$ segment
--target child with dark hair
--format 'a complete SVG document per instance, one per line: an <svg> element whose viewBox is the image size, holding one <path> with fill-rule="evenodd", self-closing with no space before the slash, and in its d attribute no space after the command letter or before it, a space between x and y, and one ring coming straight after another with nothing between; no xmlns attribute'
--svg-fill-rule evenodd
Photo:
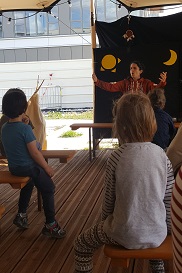
<svg viewBox="0 0 182 273"><path fill-rule="evenodd" d="M4 155L5 157L5 153L4 148L2 142L1 135L1 131L2 127L5 123L9 121L9 119L6 115L2 115L0 119L0 151L1 155ZM34 128L34 127L29 117L25 114L24 115L22 119L22 123L23 122L26 124L30 125L33 130ZM39 142L37 142L37 146L39 150L41 150L41 146Z"/></svg>
<svg viewBox="0 0 182 273"><path fill-rule="evenodd" d="M0 119L0 153L5 156L5 153L4 148L2 142L1 134L1 130L3 125L4 124L9 121L9 119L6 115L2 115ZM34 129L34 126L31 121L29 117L25 114L24 113L22 120L24 123L29 125L33 128L31 129ZM37 142L37 146L39 150L41 150L41 146L39 142ZM5 93L9 93L13 91L11 90L15 90L14 89L10 89ZM20 90L18 92L22 93L24 92L20 89L16 89L16 90Z"/></svg>
<svg viewBox="0 0 182 273"><path fill-rule="evenodd" d="M163 110L165 106L166 100L165 93L164 95L164 90L159 88L158 88L151 90L148 94L148 96L151 102L155 114L157 125L157 130L152 141L152 142L156 144L165 150L168 147L176 132L172 118L168 113Z"/></svg>
<svg viewBox="0 0 182 273"><path fill-rule="evenodd" d="M146 95L142 94L126 94L121 97L116 104L114 111L115 115L114 120L114 134L118 139L121 146L116 150L112 152L108 160L106 169L105 182L102 211L102 220L78 236L74 244L75 254L75 272L80 273L91 273L93 269L92 257L95 250L105 244L110 244L119 245L129 249L135 249L154 248L159 246L164 240L171 229L170 222L170 204L171 196L174 180L172 166L164 151L159 147L151 143L157 127L154 113L149 99ZM163 260L151 260L150 262L152 273L165 273Z"/></svg>
<svg viewBox="0 0 182 273"><path fill-rule="evenodd" d="M43 205L46 221L42 231L44 235L55 238L63 238L66 234L65 230L62 230L55 219L54 196L55 187L51 178L54 174L53 170L47 163L36 145L36 139L30 126L22 122L27 106L27 100L23 91L19 89L11 89L3 96L2 105L2 111L10 120L4 124L2 128L2 141L8 161L9 170L13 175L22 176L30 176L31 179L26 186L21 189L19 200L19 204L18 212L13 222L18 227L22 229L28 228L28 222L27 211L34 184L41 193L43 201Z"/></svg>
<svg viewBox="0 0 182 273"><path fill-rule="evenodd" d="M144 65L142 64L138 61L132 61L130 64L130 75L131 76L126 79L113 83L106 82L99 79L97 77L95 73L93 73L92 77L94 82L96 86L100 87L100 88L110 92L116 92L120 91L123 93L129 92L133 93L144 92L142 93L147 93L152 89L156 87L159 88L163 88L166 84L167 72L164 72L160 73L160 79L159 77L160 83L156 84L150 80L142 77L142 73L144 72Z"/></svg>

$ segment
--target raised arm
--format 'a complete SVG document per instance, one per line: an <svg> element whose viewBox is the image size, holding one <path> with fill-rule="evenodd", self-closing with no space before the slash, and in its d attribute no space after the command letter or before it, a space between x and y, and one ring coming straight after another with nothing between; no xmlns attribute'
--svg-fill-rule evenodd
<svg viewBox="0 0 182 273"><path fill-rule="evenodd" d="M94 82L95 83L96 83L98 79L95 73L92 74L92 78Z"/></svg>
<svg viewBox="0 0 182 273"><path fill-rule="evenodd" d="M167 72L162 72L161 74L160 72L160 77L159 78L160 82L166 83L167 77Z"/></svg>
<svg viewBox="0 0 182 273"><path fill-rule="evenodd" d="M151 81L152 80L145 79L146 87L145 86L146 90L146 94L147 93L151 90L155 88L164 88L166 86L167 72L162 72L161 74L160 72L160 76L159 78L160 82L157 84Z"/></svg>
<svg viewBox="0 0 182 273"><path fill-rule="evenodd" d="M98 79L95 73L93 73L92 76L92 78L96 86L97 86L104 90L111 92L120 92L118 91L124 92L125 90L124 86L124 82L123 80L116 82L112 83L110 82L106 82Z"/></svg>
<svg viewBox="0 0 182 273"><path fill-rule="evenodd" d="M158 88L162 88L166 86L167 74L167 72L164 72L160 73L159 81L160 80L159 84L155 84L157 85L154 87Z"/></svg>

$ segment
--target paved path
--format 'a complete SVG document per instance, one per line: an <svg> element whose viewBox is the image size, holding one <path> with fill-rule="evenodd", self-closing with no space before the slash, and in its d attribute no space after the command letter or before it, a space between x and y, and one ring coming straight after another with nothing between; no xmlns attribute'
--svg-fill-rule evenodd
<svg viewBox="0 0 182 273"><path fill-rule="evenodd" d="M88 129L86 128L82 128L74 132L81 133L82 133L82 136L76 137L64 138L60 137L62 133L66 132L70 130L71 130L70 126L72 123L85 122L89 122L88 120L76 120L70 119L72 120L66 119L59 119L55 120L46 120L46 124L47 144L47 149L61 149L59 150L66 149L78 149L76 150L83 149L88 149Z"/></svg>
<svg viewBox="0 0 182 273"><path fill-rule="evenodd" d="M60 119L54 120L56 119L52 120L46 120L47 145L47 149L52 149L61 150L66 149L75 150L73 149L79 150L84 149L88 149L89 145L88 138L89 140L89 129L87 128L81 128L75 131L75 132L80 133L82 133L82 136L76 137L64 138L60 137L62 133L66 132L70 130L71 130L70 125L74 123L81 123L81 122L85 123L92 122L92 120L82 120L64 119ZM113 149L112 143L117 143L117 141L115 140L109 139L105 139L100 143L100 147L112 147Z"/></svg>

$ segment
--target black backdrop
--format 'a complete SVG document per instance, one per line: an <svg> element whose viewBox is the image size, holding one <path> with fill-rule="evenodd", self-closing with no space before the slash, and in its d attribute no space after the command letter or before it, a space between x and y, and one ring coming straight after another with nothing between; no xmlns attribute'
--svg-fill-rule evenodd
<svg viewBox="0 0 182 273"><path fill-rule="evenodd" d="M144 18L131 16L130 20L128 25L128 18L124 17L112 23L108 23L96 21L96 30L101 48L94 49L94 54L95 72L98 78L105 81L112 82L118 81L128 77L129 75L129 64L134 60L138 60L145 64L145 70L142 76L151 80L157 84L159 81L159 74L163 71L167 71L167 84L165 88L166 100L167 100L165 109L171 116L181 120L182 114L181 69L182 32L181 21L182 23L182 13L163 17ZM111 93L95 87L95 105L94 122L112 122L112 110L114 101L119 98L122 94L121 92ZM117 63L116 64L115 69L103 69L102 64L102 60L106 55L111 55L115 57ZM111 130L105 129L94 130L94 138L106 138L111 137ZM177 59L175 63L169 66L163 63L170 59L170 50L177 52ZM123 36L129 28L133 32L134 36L131 40L127 41ZM120 61L118 63L117 61L119 57Z"/></svg>

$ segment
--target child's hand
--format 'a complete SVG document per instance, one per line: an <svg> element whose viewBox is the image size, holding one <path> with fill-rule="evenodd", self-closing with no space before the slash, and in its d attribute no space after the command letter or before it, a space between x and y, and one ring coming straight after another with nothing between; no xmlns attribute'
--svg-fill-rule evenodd
<svg viewBox="0 0 182 273"><path fill-rule="evenodd" d="M54 175L54 170L52 168L52 166L51 168L48 164L46 168L44 168L44 169L47 174L51 177Z"/></svg>
<svg viewBox="0 0 182 273"><path fill-rule="evenodd" d="M29 124L30 119L29 118L26 114L23 114L22 118L22 122L26 124Z"/></svg>

